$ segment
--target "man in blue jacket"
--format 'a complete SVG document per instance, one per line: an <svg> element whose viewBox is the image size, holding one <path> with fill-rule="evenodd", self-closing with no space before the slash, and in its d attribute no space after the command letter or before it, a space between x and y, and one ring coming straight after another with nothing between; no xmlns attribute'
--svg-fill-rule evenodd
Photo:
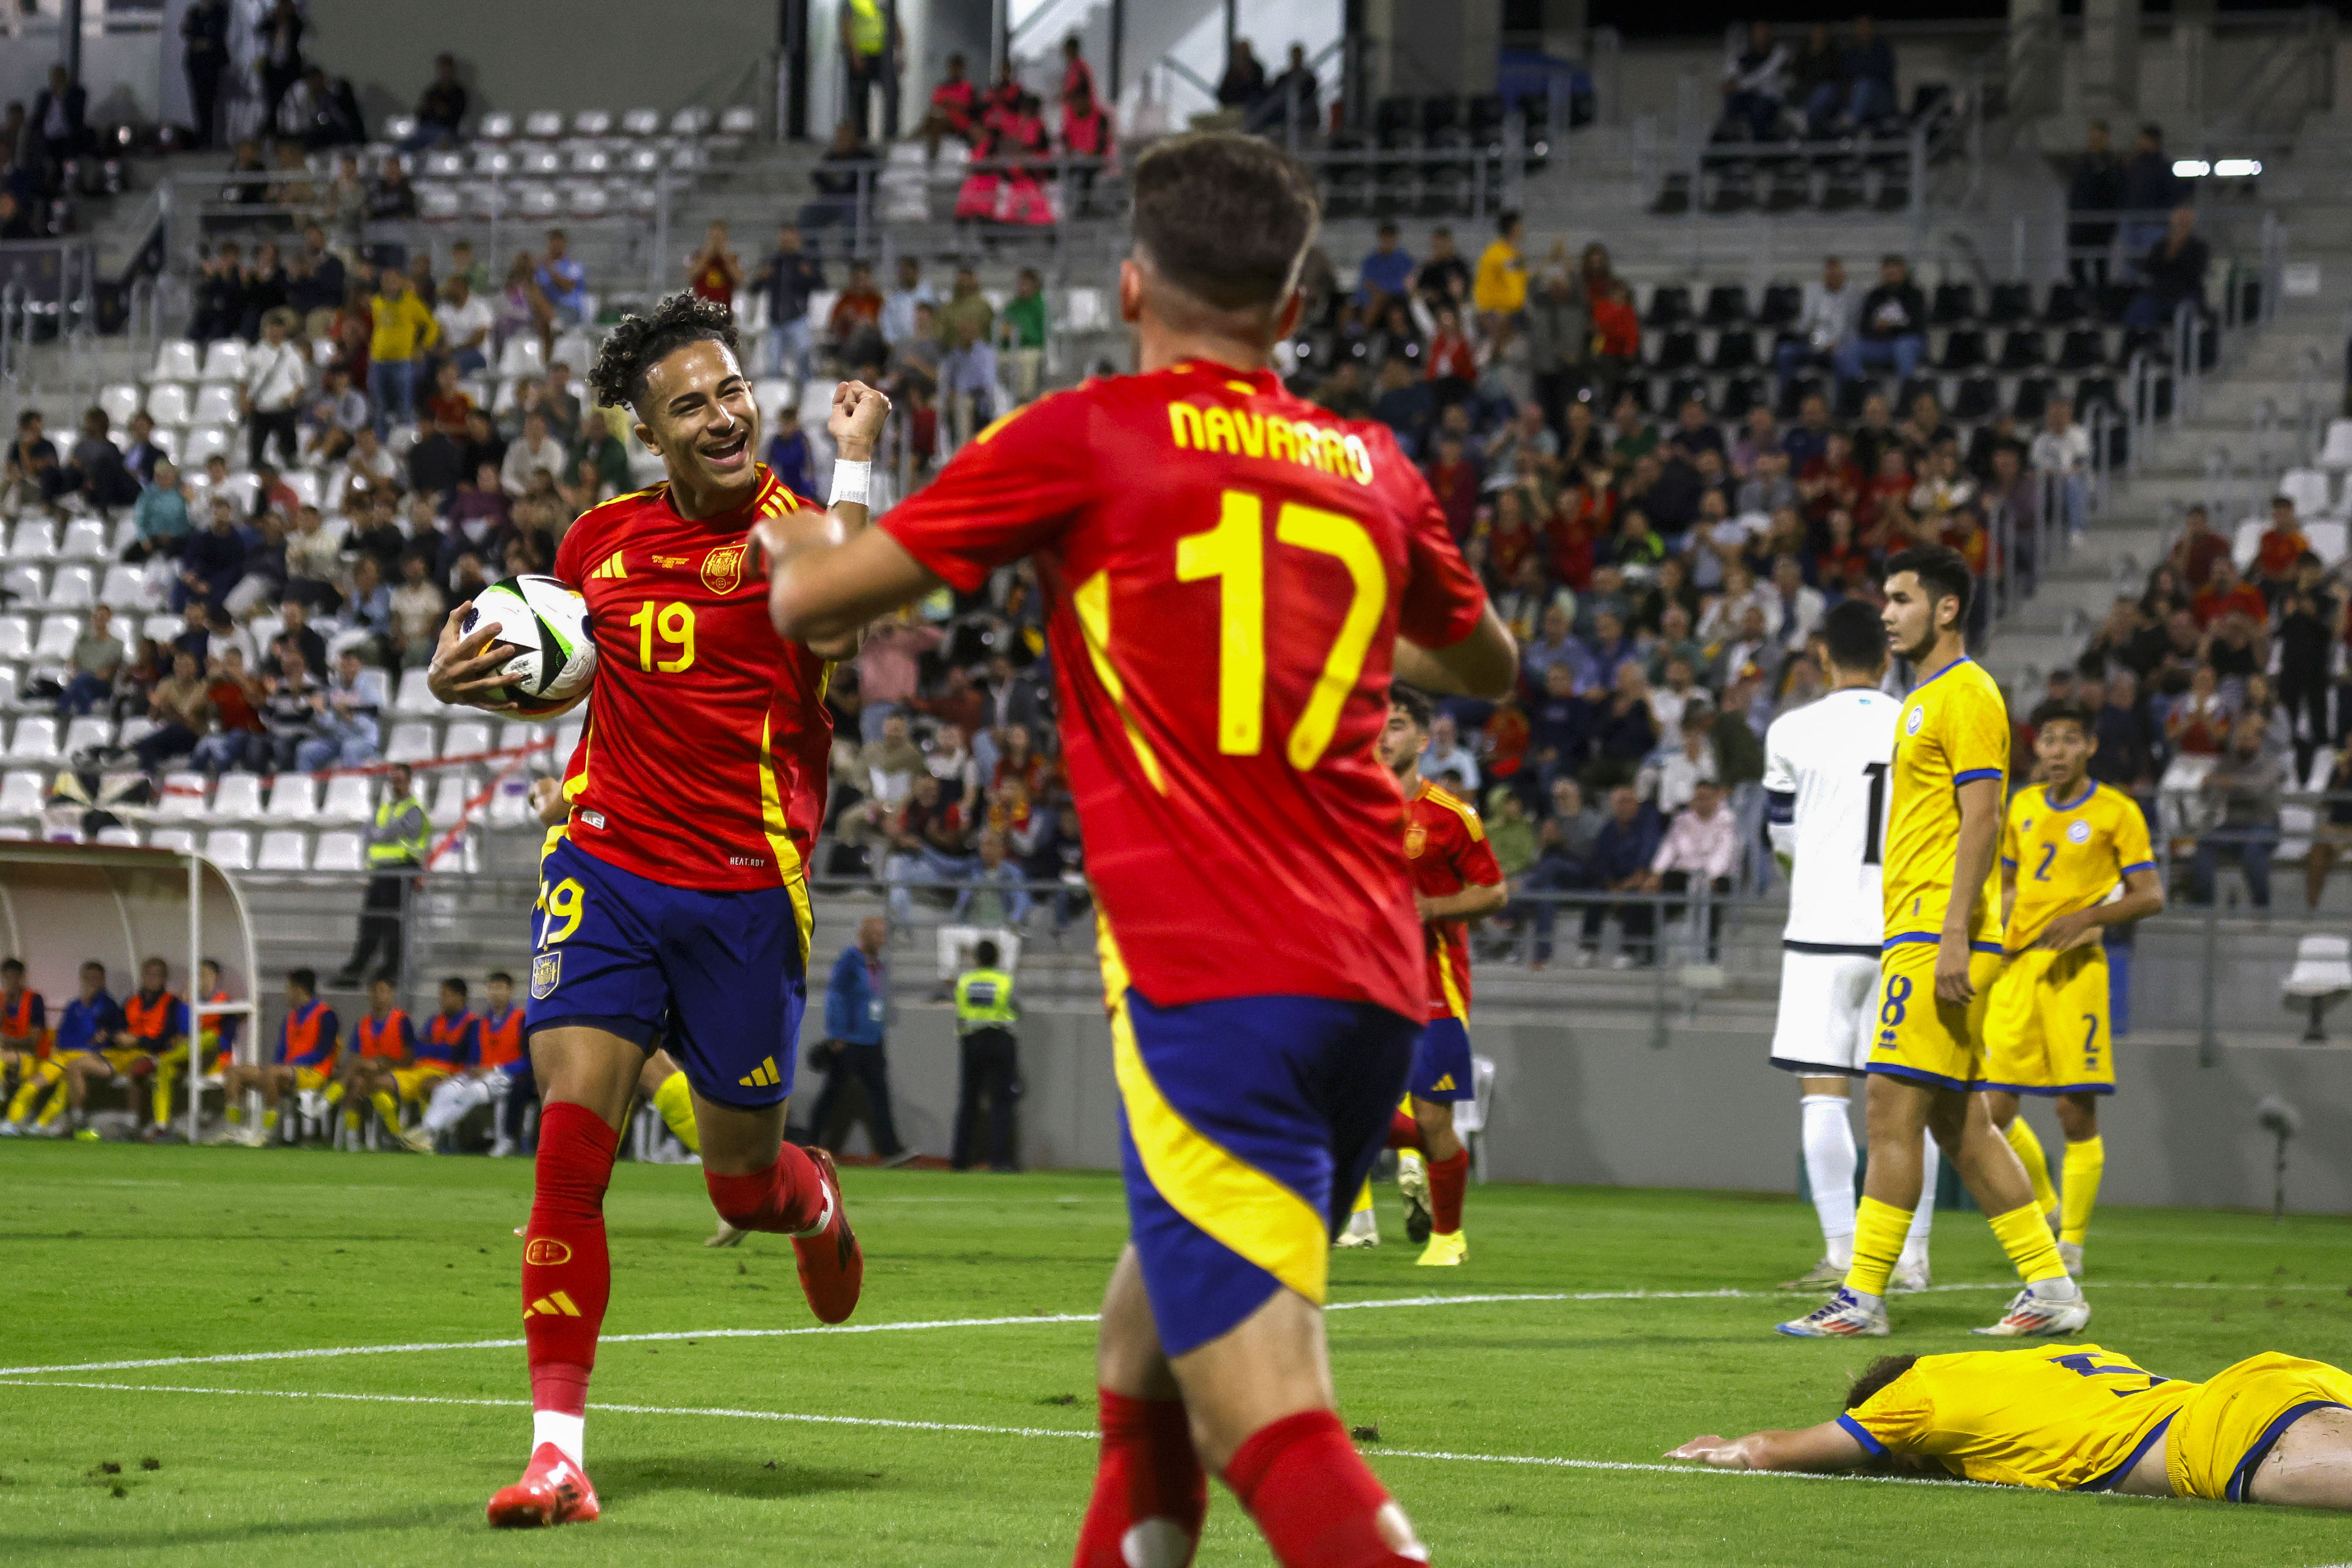
<svg viewBox="0 0 2352 1568"><path fill-rule="evenodd" d="M1662 840L1663 824L1657 811L1629 785L1616 787L1611 797L1611 818L1595 839L1591 871L1601 887L1611 891L1637 892ZM1622 923L1623 941L1611 967L1620 968L1650 964L1656 910L1650 902L1628 902L1613 904L1598 902L1586 905L1578 967L1588 967L1594 959L1604 917L1613 908Z"/></svg>
<svg viewBox="0 0 2352 1568"><path fill-rule="evenodd" d="M881 956L887 941L888 922L873 915L861 924L856 943L845 949L831 971L825 996L824 1021L827 1039L809 1051L809 1065L827 1074L811 1114L810 1126L816 1142L832 1149L827 1138L841 1095L851 1078L862 1082L866 1093L869 1127L876 1150L885 1166L901 1166L915 1156L898 1139L892 1113L885 1042L887 1010L887 970Z"/></svg>

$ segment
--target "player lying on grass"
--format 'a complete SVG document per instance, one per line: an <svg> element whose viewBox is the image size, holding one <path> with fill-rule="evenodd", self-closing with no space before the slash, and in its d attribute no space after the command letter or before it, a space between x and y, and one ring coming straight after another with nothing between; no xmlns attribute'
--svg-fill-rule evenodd
<svg viewBox="0 0 2352 1568"><path fill-rule="evenodd" d="M2202 1383L2164 1378L2095 1344L2054 1344L2035 1349L1881 1357L1852 1385L1840 1417L1802 1430L1764 1430L1730 1440L1712 1434L1696 1437L1667 1455L1726 1469L1829 1472L1880 1469L2016 1486L2352 1510L2352 1375L2331 1364L2271 1353L2237 1362Z"/></svg>
<svg viewBox="0 0 2352 1568"><path fill-rule="evenodd" d="M2105 1162L2096 1106L2115 1087L2115 1067L2108 1029L2110 977L2101 929L2161 913L2165 902L2142 810L2129 795L2089 779L2085 769L2097 747L2092 716L2074 703L2043 703L2032 716L2042 784L2020 791L2009 804L2000 864L2007 964L1991 989L1988 1018L1987 1105L1994 1126L2003 1132L2032 1182L2038 1208L2055 1218L2062 1260L2077 1276ZM2064 1140L2063 1203L2050 1182L2047 1157L2018 1106L2020 1094L2052 1097Z"/></svg>

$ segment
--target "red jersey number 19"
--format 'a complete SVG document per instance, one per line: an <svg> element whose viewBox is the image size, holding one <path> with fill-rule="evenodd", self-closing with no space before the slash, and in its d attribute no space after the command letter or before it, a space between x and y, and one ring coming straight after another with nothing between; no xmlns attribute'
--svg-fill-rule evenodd
<svg viewBox="0 0 2352 1568"><path fill-rule="evenodd" d="M1221 495L1221 517L1215 528L1178 539L1176 577L1186 583L1215 578L1220 583L1218 750L1228 756L1254 756L1262 751L1266 679L1265 549L1265 501L1250 492L1228 489ZM1387 580L1377 547L1367 529L1353 517L1294 502L1283 502L1274 522L1275 543L1333 557L1346 568L1352 584L1349 603L1310 697L1287 737L1286 759L1297 770L1312 769L1330 745L1346 698L1360 678L1386 606Z"/></svg>

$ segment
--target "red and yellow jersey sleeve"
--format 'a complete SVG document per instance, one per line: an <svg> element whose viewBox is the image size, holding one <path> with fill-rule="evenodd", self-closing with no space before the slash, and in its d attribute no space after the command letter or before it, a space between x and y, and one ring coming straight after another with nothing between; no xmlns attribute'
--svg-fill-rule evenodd
<svg viewBox="0 0 2352 1568"><path fill-rule="evenodd" d="M1405 845L1408 866L1416 893L1426 898L1446 897L1473 886L1491 886L1504 880L1475 809L1449 791L1424 781L1408 805ZM1423 921L1430 1017L1468 1019L1471 992L1466 921L1453 919Z"/></svg>
<svg viewBox="0 0 2352 1568"><path fill-rule="evenodd" d="M1484 610L1484 594L1455 550L1423 483L1381 427L1339 421L1285 392L1275 378L1193 361L1161 372L1099 381L1046 398L998 423L877 524L925 567L959 589L975 588L995 567L1032 555L1045 591L1067 765L1088 847L1088 873L1137 988L1160 1006L1244 995L1297 994L1373 1002L1420 1018L1426 998L1402 852L1396 787L1374 757L1398 633L1441 646L1461 640Z"/></svg>

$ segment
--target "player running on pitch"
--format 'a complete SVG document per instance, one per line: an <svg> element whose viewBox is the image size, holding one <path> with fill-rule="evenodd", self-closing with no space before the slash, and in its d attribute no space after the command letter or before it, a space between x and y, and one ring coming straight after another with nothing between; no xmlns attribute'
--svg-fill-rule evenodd
<svg viewBox="0 0 2352 1568"><path fill-rule="evenodd" d="M1454 1126L1454 1104L1475 1098L1474 1065L1466 1028L1471 990L1466 922L1502 906L1509 894L1475 808L1421 777L1418 761L1428 746L1433 706L1425 695L1401 684L1391 686L1389 715L1377 747L1406 801L1404 847L1427 951L1428 1020L1416 1042L1408 1081L1409 1108L1395 1114L1388 1142L1400 1150L1400 1182L1408 1202L1407 1236L1426 1245L1420 1266L1453 1266L1468 1260L1461 1217L1470 1161Z"/></svg>
<svg viewBox="0 0 2352 1568"><path fill-rule="evenodd" d="M1400 796L1374 753L1394 673L1426 688L1500 695L1516 677L1516 649L1459 554L1423 480L1382 425L1343 422L1284 391L1271 352L1298 318L1297 274L1318 217L1310 178L1294 159L1256 139L1207 133L1161 141L1134 166L1132 253L1120 264L1120 312L1138 330L1139 371L1052 394L1000 421L866 534L835 546L794 519L773 528L773 612L783 636L836 635L947 583L973 591L998 568L1034 554L1045 594L1067 764L1089 852L1119 1090L1131 1238L1107 1292L1099 1349L1101 1465L1075 1557L1080 1568L1190 1563L1207 1503L1202 1461L1220 1471L1288 1568L1371 1568L1426 1562L1410 1523L1356 1452L1337 1416L1320 1319L1332 1237L1383 1140L1427 1015L1424 952L1399 836Z"/></svg>
<svg viewBox="0 0 2352 1568"><path fill-rule="evenodd" d="M2162 912L2165 902L2143 811L2130 797L2086 778L2096 744L2091 716L2074 704L2045 702L2032 716L2042 783L2020 792L2010 803L2000 860L2007 966L1993 985L1988 1016L1987 1100L1993 1124L2004 1133L2032 1183L2038 1210L2057 1217L2060 1255L2072 1274L2082 1274L2084 1247L2105 1164L2096 1105L2116 1085L2109 1030L2109 975L2101 930ZM2064 1139L2063 1200L2051 1187L2046 1155L2018 1106L2021 1093L2052 1097Z"/></svg>
<svg viewBox="0 0 2352 1568"><path fill-rule="evenodd" d="M1993 882L2011 734L2004 699L1993 678L1966 655L1963 637L1973 579L1958 552L1938 546L1906 549L1886 563L1885 621L1890 650L1927 674L1904 700L1895 738L1884 883L1885 936L1877 1034L1866 1067L1869 1163L1855 1226L1853 1261L1840 1290L1814 1313L1778 1325L1781 1333L1802 1337L1884 1336L1889 1332L1885 1296L1923 1187L1921 1131L1932 1130L2025 1283L2000 1321L1979 1333L2010 1336L2070 1334L2087 1323L2091 1308L2066 1270L2021 1162L1990 1121L1979 1089L1985 1078L1984 1011L2000 961L1998 884Z"/></svg>
<svg viewBox="0 0 2352 1568"><path fill-rule="evenodd" d="M2062 1344L2025 1350L1882 1357L1852 1386L1842 1416L1809 1428L1697 1437L1666 1456L1736 1469L1833 1471L1881 1469L2025 1487L2352 1510L2352 1375L2330 1364L2273 1353L2239 1361L2203 1383L2167 1379L2095 1344Z"/></svg>
<svg viewBox="0 0 2352 1568"><path fill-rule="evenodd" d="M1819 653L1825 695L1774 720L1765 739L1768 834L1790 882L1771 1066L1799 1076L1801 1145L1807 1179L1824 1239L1822 1260L1788 1288L1835 1287L1853 1264L1856 1155L1848 1104L1849 1081L1864 1076L1876 1023L1887 789L1898 703L1877 689L1886 664L1886 633L1873 606L1849 599L1823 618ZM1925 1139L1922 1195L1889 1289L1899 1293L1928 1284L1927 1235L1933 1214L1934 1145Z"/></svg>
<svg viewBox="0 0 2352 1568"><path fill-rule="evenodd" d="M679 293L608 336L589 379L599 403L632 408L638 439L664 460L667 483L588 510L562 538L553 575L584 593L599 652L591 716L562 787L571 814L543 856L526 1032L541 1104L533 1204L522 1256L522 1295L534 1413L531 1455L522 1479L491 1498L488 1516L499 1526L593 1520L600 1508L582 1458L585 1396L612 1282L602 1206L621 1127L650 1051L669 1039L690 1082L707 1188L729 1224L793 1236L803 1290L820 1322L840 1322L856 1305L864 1266L827 1155L804 1154L782 1138L812 925L805 863L823 817L832 723L822 701L830 657L855 650L857 627L818 647L779 643L767 615L764 577L747 536L755 523L809 507L757 461L760 415L737 356L737 328L727 308ZM889 402L872 388L842 382L828 426L843 456L831 512L806 519L836 538L864 529L868 463ZM440 700L497 706L504 662L487 626L461 638L462 604L446 623L428 679Z"/></svg>

